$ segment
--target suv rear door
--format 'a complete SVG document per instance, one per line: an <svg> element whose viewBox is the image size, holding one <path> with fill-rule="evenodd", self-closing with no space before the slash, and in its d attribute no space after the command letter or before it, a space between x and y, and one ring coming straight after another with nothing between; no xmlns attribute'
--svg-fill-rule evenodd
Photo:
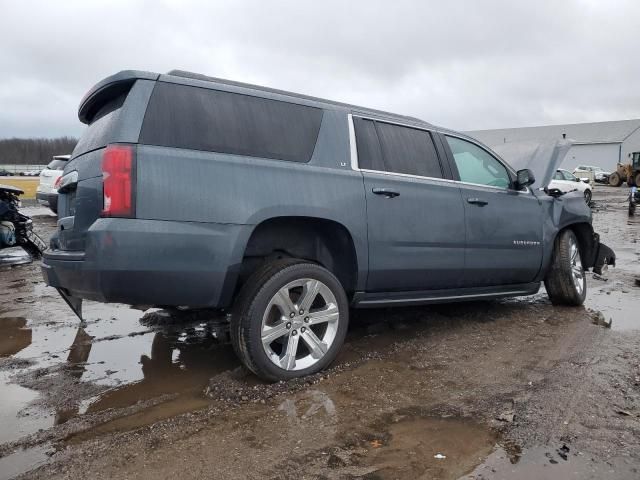
<svg viewBox="0 0 640 480"><path fill-rule="evenodd" d="M464 211L458 186L446 178L449 174L440 158L444 155L443 147L435 142L433 134L425 129L354 117L358 164L363 175L367 208L369 256L368 292L440 289L460 286L464 265Z"/></svg>
<svg viewBox="0 0 640 480"><path fill-rule="evenodd" d="M454 174L458 178L465 210L466 226L465 270L464 281L465 287L496 286L532 282L539 272L542 259L542 211L539 201L529 188L520 191L513 189L514 180L508 168L496 157L480 145L469 140L451 135L442 135Z"/></svg>

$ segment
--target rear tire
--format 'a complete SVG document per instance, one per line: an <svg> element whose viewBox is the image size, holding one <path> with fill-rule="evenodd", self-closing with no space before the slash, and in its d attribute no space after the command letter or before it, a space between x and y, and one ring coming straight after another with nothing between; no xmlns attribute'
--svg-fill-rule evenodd
<svg viewBox="0 0 640 480"><path fill-rule="evenodd" d="M555 241L550 268L544 281L547 292L551 301L555 305L566 305L577 306L582 305L586 297L586 276L582 266L579 243L574 232L568 229L560 232Z"/></svg>
<svg viewBox="0 0 640 480"><path fill-rule="evenodd" d="M640 173L638 173L637 175L636 173L635 180L635 185L640 187Z"/></svg>
<svg viewBox="0 0 640 480"><path fill-rule="evenodd" d="M618 187L622 185L622 180L620 176L617 172L613 172L609 177L609 183L611 186Z"/></svg>
<svg viewBox="0 0 640 480"><path fill-rule="evenodd" d="M269 381L287 380L319 372L331 364L336 357L344 341L348 325L348 300L340 281L329 271L319 265L295 259L283 259L268 263L253 273L242 288L234 304L231 317L231 338L234 349L244 365L262 379Z"/></svg>

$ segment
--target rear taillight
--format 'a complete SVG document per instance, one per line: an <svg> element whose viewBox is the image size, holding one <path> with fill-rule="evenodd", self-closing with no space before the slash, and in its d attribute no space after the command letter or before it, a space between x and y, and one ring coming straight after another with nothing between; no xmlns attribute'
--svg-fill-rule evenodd
<svg viewBox="0 0 640 480"><path fill-rule="evenodd" d="M104 152L102 161L103 183L103 209L101 215L104 217L127 217L131 218L135 216L135 154L134 147L130 145L113 144L107 146Z"/></svg>
<svg viewBox="0 0 640 480"><path fill-rule="evenodd" d="M54 188L56 191L59 187L62 179L62 176L60 176L55 180L54 185L53 189Z"/></svg>

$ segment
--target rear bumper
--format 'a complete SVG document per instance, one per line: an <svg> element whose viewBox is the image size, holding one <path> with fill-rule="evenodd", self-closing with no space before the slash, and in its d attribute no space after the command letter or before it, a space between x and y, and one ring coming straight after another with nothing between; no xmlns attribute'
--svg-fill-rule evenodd
<svg viewBox="0 0 640 480"><path fill-rule="evenodd" d="M231 300L250 227L239 225L205 224L129 219L98 219L86 233L85 252L50 250L43 256L42 271L46 284L63 290L72 297L105 302L114 302L135 305L208 307L226 308Z"/></svg>

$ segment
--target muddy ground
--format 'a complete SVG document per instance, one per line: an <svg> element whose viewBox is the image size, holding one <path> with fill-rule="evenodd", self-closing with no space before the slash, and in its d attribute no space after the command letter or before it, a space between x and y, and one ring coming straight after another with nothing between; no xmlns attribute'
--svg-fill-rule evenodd
<svg viewBox="0 0 640 480"><path fill-rule="evenodd" d="M640 478L640 289L633 281L640 273L640 222L628 221L624 199L626 189L596 188L593 224L618 255L618 267L606 273L606 280L589 277L587 306L578 308L552 307L544 293L511 300L405 309L353 311L349 339L334 367L318 376L288 383L264 384L242 369L227 343L223 321L157 311L143 313L117 305L86 304L84 324L80 323L53 290L42 285L38 264L0 268L0 478L199 478L339 479L522 478ZM46 237L55 229L55 219L43 209L32 209L37 230Z"/></svg>

